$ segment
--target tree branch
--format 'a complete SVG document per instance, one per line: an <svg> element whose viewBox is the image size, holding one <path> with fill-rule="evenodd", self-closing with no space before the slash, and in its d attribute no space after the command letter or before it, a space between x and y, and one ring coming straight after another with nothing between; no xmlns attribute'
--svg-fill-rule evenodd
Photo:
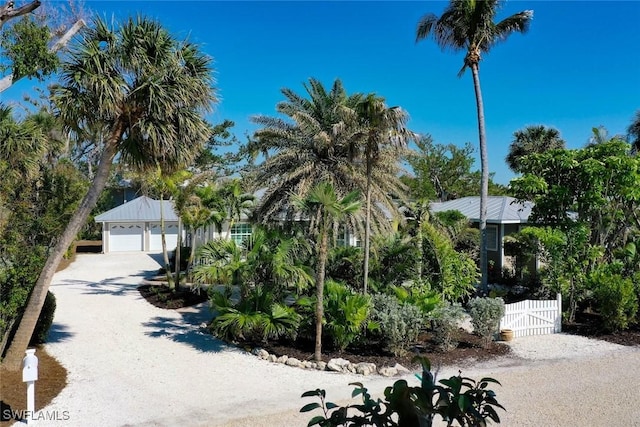
<svg viewBox="0 0 640 427"><path fill-rule="evenodd" d="M41 5L41 0L35 0L32 2L18 8L14 8L14 0L8 0L0 9L0 30L4 24L11 19L30 13L36 9Z"/></svg>

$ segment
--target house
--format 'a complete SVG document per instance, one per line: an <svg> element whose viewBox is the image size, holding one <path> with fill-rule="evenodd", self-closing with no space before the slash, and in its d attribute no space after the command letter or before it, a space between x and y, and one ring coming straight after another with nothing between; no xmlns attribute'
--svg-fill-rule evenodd
<svg viewBox="0 0 640 427"><path fill-rule="evenodd" d="M184 243L187 236L174 209L173 202L168 200L160 201L145 196L141 196L114 208L95 217L95 221L102 224L103 253L134 251L157 252L162 250L160 225L161 219L161 206L165 224L165 237L168 250L174 250L177 246L178 231L182 233ZM222 226L222 230L216 230L213 225L197 230L194 236L188 236L199 246L215 238L226 237L229 223L225 222ZM240 220L234 223L229 232L230 238L238 243L251 235L252 227L244 214Z"/></svg>
<svg viewBox="0 0 640 427"><path fill-rule="evenodd" d="M162 250L161 235L161 211L164 218L166 243L169 250L175 249L177 245L177 239L180 228L179 219L174 210L172 201L158 201L145 196L141 196L114 208L95 217L95 221L102 224L103 253L133 251L157 252Z"/></svg>
<svg viewBox="0 0 640 427"><path fill-rule="evenodd" d="M487 202L487 254L489 262L492 262L498 272L506 268L513 268L514 259L505 253L504 242L504 237L518 232L528 221L533 206L533 202L522 202L512 197L504 196L489 196ZM453 210L461 212L475 227L479 227L480 197L473 196L442 202L435 202L430 205L432 213ZM529 267L535 269L535 264Z"/></svg>

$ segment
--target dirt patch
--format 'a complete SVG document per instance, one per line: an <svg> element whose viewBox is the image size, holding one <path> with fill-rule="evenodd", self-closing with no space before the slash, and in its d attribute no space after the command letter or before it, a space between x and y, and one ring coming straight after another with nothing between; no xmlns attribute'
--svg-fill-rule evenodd
<svg viewBox="0 0 640 427"><path fill-rule="evenodd" d="M140 294L151 304L157 307L165 309L177 309L192 306L209 300L206 292L195 292L189 289L181 288L177 290L172 289L165 285L159 284L146 284L138 287Z"/></svg>
<svg viewBox="0 0 640 427"><path fill-rule="evenodd" d="M584 336L602 340L620 345L631 346L640 346L640 323L633 324L630 328L624 331L612 332L608 331L604 328L602 318L600 315L592 313L577 313L575 322L570 324L563 324L563 332L571 334Z"/></svg>
<svg viewBox="0 0 640 427"><path fill-rule="evenodd" d="M398 363L407 368L418 368L418 365L412 362L413 357L417 355L426 356L431 362L434 367L441 366L452 366L463 367L477 361L485 361L510 354L511 350L509 346L501 342L494 342L487 348L482 347L480 338L461 329L459 337L460 341L458 347L448 352L442 352L434 342L430 333L424 333L405 355L396 356L385 350L381 343L370 342L365 345L350 347L342 352L330 349L328 345L323 348L322 360L326 362L334 358L342 358L354 363L366 362L375 364L379 367L392 366ZM299 340L295 342L262 343L248 342L240 343L240 347L247 348L261 347L271 354L279 356L286 355L302 361L314 361L314 342L310 340Z"/></svg>
<svg viewBox="0 0 640 427"><path fill-rule="evenodd" d="M38 367L39 377L35 384L35 408L37 412L46 406L63 390L67 383L67 371L59 362L47 353L43 346L38 346L36 352L38 359ZM15 416L16 412L20 412L26 410L26 383L22 382L22 369L12 372L0 366L0 426L7 426L20 418Z"/></svg>

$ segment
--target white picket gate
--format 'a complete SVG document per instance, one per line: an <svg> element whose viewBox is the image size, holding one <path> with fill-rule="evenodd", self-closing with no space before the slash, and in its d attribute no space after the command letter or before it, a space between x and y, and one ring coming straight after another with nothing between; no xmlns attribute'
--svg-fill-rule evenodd
<svg viewBox="0 0 640 427"><path fill-rule="evenodd" d="M560 294L557 294L556 300L525 300L520 302L505 305L505 314L500 323L500 329L510 329L514 331L514 337L520 337L534 335L541 335L557 333L561 332L562 314L562 299Z"/></svg>

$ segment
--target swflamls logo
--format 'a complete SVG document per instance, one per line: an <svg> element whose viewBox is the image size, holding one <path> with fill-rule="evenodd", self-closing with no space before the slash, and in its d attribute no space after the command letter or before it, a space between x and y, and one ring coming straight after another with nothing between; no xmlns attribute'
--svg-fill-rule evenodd
<svg viewBox="0 0 640 427"><path fill-rule="evenodd" d="M41 421L68 421L70 418L70 411L57 411L59 410L51 411L32 411L24 410L2 409L2 420L18 420Z"/></svg>

